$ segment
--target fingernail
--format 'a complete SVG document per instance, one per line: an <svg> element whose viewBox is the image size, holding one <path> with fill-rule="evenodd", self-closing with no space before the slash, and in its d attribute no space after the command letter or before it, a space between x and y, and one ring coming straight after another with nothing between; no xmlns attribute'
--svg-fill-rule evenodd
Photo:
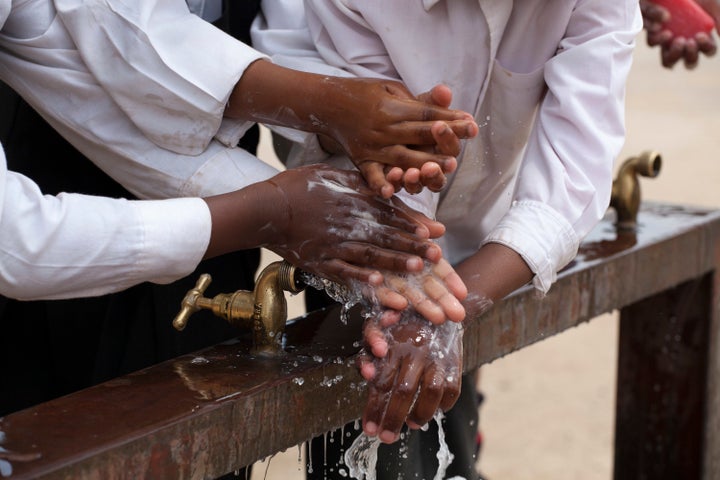
<svg viewBox="0 0 720 480"><path fill-rule="evenodd" d="M366 422L365 425L364 430L367 435L371 436L375 436L377 433L377 426L378 425L373 422Z"/></svg>
<svg viewBox="0 0 720 480"><path fill-rule="evenodd" d="M371 274L370 275L368 279L369 283L374 286L381 285L383 282L383 276L380 272L375 272Z"/></svg>
<svg viewBox="0 0 720 480"><path fill-rule="evenodd" d="M396 441L398 437L394 432L386 430L384 430L379 436L380 440L384 443L392 443Z"/></svg>
<svg viewBox="0 0 720 480"><path fill-rule="evenodd" d="M412 421L409 420L406 422L409 428L413 430L418 430L424 427Z"/></svg>
<svg viewBox="0 0 720 480"><path fill-rule="evenodd" d="M422 269L423 265L423 263L421 259L417 257L412 257L407 260L406 265L407 269L411 271L416 271Z"/></svg>

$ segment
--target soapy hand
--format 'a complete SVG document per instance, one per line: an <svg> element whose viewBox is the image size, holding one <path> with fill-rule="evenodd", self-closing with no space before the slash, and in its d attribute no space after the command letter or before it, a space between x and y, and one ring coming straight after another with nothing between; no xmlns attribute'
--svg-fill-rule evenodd
<svg viewBox="0 0 720 480"><path fill-rule="evenodd" d="M447 322L435 326L411 310L406 310L399 322L378 330L377 318L368 321L368 327L376 331L382 331L389 348L386 357L371 360L366 356L361 373L368 382L369 395L363 418L363 428L366 435L377 436L385 443L392 443L398 439L400 430L405 422L410 428L418 429L431 420L438 408L446 411L454 405L460 393L462 368L462 324L453 322Z"/></svg>
<svg viewBox="0 0 720 480"><path fill-rule="evenodd" d="M267 227L277 232L265 246L303 270L344 285L353 279L376 286L382 284L384 277L380 272L402 273L423 271L424 259L436 264L441 258L441 250L428 239L440 236L444 231L444 227L409 208L397 198L383 199L376 196L357 172L337 170L323 165L313 165L283 172L267 182L275 186L280 193L280 201L271 207L276 213L267 217L279 219ZM384 303L391 308L397 308L397 303Z"/></svg>

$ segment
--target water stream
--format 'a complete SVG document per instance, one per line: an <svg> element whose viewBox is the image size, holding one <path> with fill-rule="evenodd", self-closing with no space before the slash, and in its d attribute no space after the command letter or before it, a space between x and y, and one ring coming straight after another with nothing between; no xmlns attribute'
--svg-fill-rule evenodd
<svg viewBox="0 0 720 480"><path fill-rule="evenodd" d="M381 443L378 437L369 437L365 433L361 433L345 453L344 460L349 472L349 477L359 480L376 480L376 469L378 457L378 448ZM439 448L436 455L438 460L438 469L433 480L440 480L444 479L447 468L452 463L454 456L449 450L448 446L445 440L445 435L442 423L444 415L441 411L437 411L433 417L438 426L438 436ZM464 480L459 477L450 480Z"/></svg>

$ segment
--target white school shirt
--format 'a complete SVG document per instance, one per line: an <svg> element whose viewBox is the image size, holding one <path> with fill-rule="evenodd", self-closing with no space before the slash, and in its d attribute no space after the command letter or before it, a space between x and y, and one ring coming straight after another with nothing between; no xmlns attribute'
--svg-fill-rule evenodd
<svg viewBox="0 0 720 480"><path fill-rule="evenodd" d="M182 196L204 196L230 191L269 177L276 171L246 151L234 147L251 124L222 117L230 93L248 65L264 56L192 14L183 0L128 2L117 0L28 0L13 3L12 11L0 34L0 78L11 86L57 130L95 164L139 198L172 198Z"/></svg>
<svg viewBox="0 0 720 480"><path fill-rule="evenodd" d="M263 56L226 35L190 13L183 1L141 2L34 0L19 2L0 0L0 78L14 88L75 146L138 197L149 198L210 195L235 189L271 176L276 171L243 150L225 146L234 145L249 125L221 118L229 93L248 64ZM7 169L4 154L0 158L0 293L9 297L31 299L98 295L123 289L142 281L169 282L192 272L207 248L211 226L208 206L198 198L140 202L67 194L43 196L32 181Z"/></svg>
<svg viewBox="0 0 720 480"><path fill-rule="evenodd" d="M441 241L447 258L455 265L473 254L486 242L502 243L520 254L535 274L533 283L540 292L547 292L559 272L576 254L580 241L602 217L609 203L613 164L623 145L625 83L631 63L635 39L642 25L636 0L396 0L305 0L307 22L288 20L288 12L299 9L299 0L283 0L264 6L263 16L254 24L253 39L255 47L271 55L276 62L312 71L400 79L417 95L443 82L453 90L453 107L473 113L481 130L477 138L465 142L458 169L441 194L416 196L448 229ZM314 54L287 42L289 29L315 47ZM318 160L305 152L290 160L298 163Z"/></svg>

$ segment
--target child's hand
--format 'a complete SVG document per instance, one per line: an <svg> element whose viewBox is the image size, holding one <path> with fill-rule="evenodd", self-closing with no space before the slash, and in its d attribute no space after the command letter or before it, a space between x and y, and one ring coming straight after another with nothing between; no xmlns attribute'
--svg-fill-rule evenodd
<svg viewBox="0 0 720 480"><path fill-rule="evenodd" d="M459 395L461 385L462 363L462 325L450 321L441 325L432 325L422 318L407 311L402 320L384 330L389 348L386 357L371 362L366 358L361 371L369 386L368 402L363 417L363 426L365 433L371 436L378 435L381 441L388 443L395 442L404 423L414 429L420 428L430 420L438 409L447 410L453 406Z"/></svg>
<svg viewBox="0 0 720 480"><path fill-rule="evenodd" d="M431 132L435 141L434 145L419 146L414 148L431 153L442 153L452 156L454 161L446 163L444 171L439 164L431 162L425 163L420 169L412 168L405 170L398 168L386 168L386 179L395 186L396 191L403 188L410 193L419 193L424 187L436 192L441 190L446 185L446 178L445 174L454 172L457 167L457 163L455 159L461 150L461 143L460 139L445 122L438 121L432 125ZM445 108L449 108L452 100L452 93L448 87L443 85L438 85L430 91L418 96L418 100L427 104ZM477 135L478 129L474 121L466 138L471 138Z"/></svg>
<svg viewBox="0 0 720 480"><path fill-rule="evenodd" d="M397 312L385 312L381 326L388 326L396 320L402 310L411 307L432 324L441 324L448 320L460 323L465 317L465 310L461 302L467 295L467 288L462 280L449 263L444 258L434 264L428 264L422 272L405 275L390 273L384 275L384 284L375 288L375 293L381 306L395 310Z"/></svg>
<svg viewBox="0 0 720 480"><path fill-rule="evenodd" d="M321 137L322 145L331 152L339 148L350 157L373 190L385 198L389 198L401 186L410 185L415 192L424 185L438 191L445 183L445 175L455 170L457 163L455 157L460 151L460 140L473 137L477 134L477 126L471 115L465 112L447 109L449 102L444 105L435 103L433 96L416 100L400 82L370 79L331 78L327 82L335 82L339 94L328 97L328 105L334 106L324 120L325 134L332 138L333 142ZM408 180L404 179L404 174L409 174Z"/></svg>
<svg viewBox="0 0 720 480"><path fill-rule="evenodd" d="M661 50L661 60L663 67L672 68L677 62L682 60L688 69L692 69L697 65L700 55L713 56L716 51L716 44L710 31L701 30L691 35L674 32L669 26L672 19L671 11L651 0L641 0L640 4L648 46L659 46ZM709 15L713 16L717 29L717 23L720 19L720 3L716 0L698 0L697 2ZM692 12L688 11L688 23L692 17ZM697 9L695 5L690 5L693 9ZM698 8L698 13L705 17L702 13ZM689 25L684 25L686 29L690 28ZM711 24L706 28L709 29Z"/></svg>
<svg viewBox="0 0 720 480"><path fill-rule="evenodd" d="M380 271L392 274L419 272L425 268L424 259L434 264L441 260L441 251L430 239L444 233L444 227L411 209L396 198L386 200L378 197L370 190L357 172L339 170L323 165L314 165L284 171L266 182L276 187L281 196L266 206L267 230L268 241L265 245L298 267L308 272L347 286L351 279L379 286L384 278Z"/></svg>

